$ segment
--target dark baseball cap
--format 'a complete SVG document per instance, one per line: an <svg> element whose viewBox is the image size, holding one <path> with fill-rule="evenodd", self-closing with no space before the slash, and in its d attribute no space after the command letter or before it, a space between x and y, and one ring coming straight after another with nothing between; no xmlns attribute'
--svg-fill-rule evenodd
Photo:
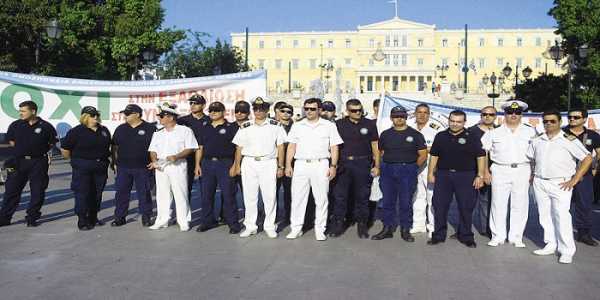
<svg viewBox="0 0 600 300"><path fill-rule="evenodd" d="M208 110L209 112L214 111L221 112L225 111L225 107L223 103L216 101L218 102L214 102L209 105Z"/></svg>
<svg viewBox="0 0 600 300"><path fill-rule="evenodd" d="M196 95L192 95L188 100L189 103L192 104L206 104L206 99L201 95L194 94Z"/></svg>
<svg viewBox="0 0 600 300"><path fill-rule="evenodd" d="M86 106L82 108L81 113L82 114L88 114L92 116L99 116L100 114L100 113L95 107L91 106Z"/></svg>
<svg viewBox="0 0 600 300"><path fill-rule="evenodd" d="M334 103L330 101L324 101L322 104L322 110L325 111L331 112L336 111L336 107Z"/></svg>
<svg viewBox="0 0 600 300"><path fill-rule="evenodd" d="M242 100L235 102L235 106L234 111L248 114L250 113L250 104L247 102Z"/></svg>
<svg viewBox="0 0 600 300"><path fill-rule="evenodd" d="M408 113L406 109L402 106L397 106L393 108L392 109L390 115L391 118L406 118L408 115Z"/></svg>
<svg viewBox="0 0 600 300"><path fill-rule="evenodd" d="M132 113L136 113L140 114L141 117L142 113L142 108L139 106L135 104L128 104L125 108L125 109L119 112L128 115Z"/></svg>

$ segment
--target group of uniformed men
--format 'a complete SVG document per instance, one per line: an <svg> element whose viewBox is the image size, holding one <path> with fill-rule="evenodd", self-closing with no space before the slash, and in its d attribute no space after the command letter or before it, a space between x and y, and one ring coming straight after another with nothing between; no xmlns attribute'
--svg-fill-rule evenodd
<svg viewBox="0 0 600 300"><path fill-rule="evenodd" d="M452 200L456 199L459 216L455 239L471 249L476 247L472 230L474 210L481 234L490 237L489 246L495 247L507 242L518 248L524 248L523 237L529 209L529 188L532 184L544 236L545 247L534 251L536 255L560 254L560 263L570 263L575 252L574 239L591 246L598 245L591 235L591 205L593 197L592 152L600 149L600 134L584 127L587 116L586 109L571 109L568 114L569 124L561 129L561 114L555 110L542 113L544 132L539 133L521 120L527 104L513 99L501 105L506 119L496 128L496 109L492 106L481 109L481 122L470 128L465 128L466 114L458 109L449 113L447 130L430 121L430 107L426 104L417 104L412 122L406 108L397 105L390 112L391 128L378 132L376 120L367 119L362 103L354 98L345 103L346 117L335 120L335 104L315 98L304 100L303 107L304 117L294 122L292 106L284 102L275 103L275 118L269 118L270 104L258 96L251 104L240 100L235 106L235 123L225 120L225 106L219 102L209 103L208 116L203 113L207 101L200 94L189 98L190 114L180 118L176 104L164 103L157 108L160 127L142 120L142 108L132 103L122 111L126 121L117 127L112 138L108 129L100 124L100 112L88 105L82 109L80 124L70 130L60 144L62 152L73 168L71 188L75 195L75 211L80 231L103 225L98 216L109 167L116 171L116 205L112 227L126 225L131 191L135 184L143 226L156 230L168 227L173 211L181 231L190 231L192 187L197 180L201 198L198 232L204 232L218 226L220 218L228 225L230 233L246 237L257 234L260 226L268 237L276 238L283 227L290 226L286 239L294 239L303 235L308 203L314 203L314 230L316 241L341 236L350 224L356 223L359 238L369 238L369 229L376 217L383 221L383 230L370 238L376 240L391 238L399 226L402 240L414 242L414 233L428 233L430 246L446 241L448 213ZM10 124L6 137L14 151L0 215L0 226L10 225L26 182L30 181L31 195L26 220L28 227L38 226L48 181L49 151L58 141L54 127L38 116L35 101L25 101L18 106L21 119ZM239 188L243 196L243 227L239 222L236 194ZM265 209L262 224L257 224L259 192ZM151 189L156 188L157 215L153 222ZM277 208L278 190L283 190L283 208ZM373 197L373 184L380 186L382 196ZM221 213L214 210L215 201L222 201ZM575 238L570 210L575 214ZM215 197L217 186L221 193L220 199ZM374 109L377 115L379 103L377 99Z"/></svg>

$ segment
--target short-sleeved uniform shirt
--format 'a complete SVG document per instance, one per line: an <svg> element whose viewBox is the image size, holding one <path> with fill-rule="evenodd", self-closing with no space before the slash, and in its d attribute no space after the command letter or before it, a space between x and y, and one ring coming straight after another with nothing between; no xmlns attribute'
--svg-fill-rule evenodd
<svg viewBox="0 0 600 300"><path fill-rule="evenodd" d="M534 172L535 176L546 179L559 178L567 178L573 176L576 172L577 162L582 160L590 153L580 141L573 136L562 132L551 138L545 133L539 135L534 138L528 148L527 155L530 159L535 161L535 167Z"/></svg>
<svg viewBox="0 0 600 300"><path fill-rule="evenodd" d="M83 125L79 125L69 130L62 142L61 147L66 150L70 150L72 158L92 160L107 160L111 154L110 150L111 140L111 135L109 131L106 127L99 125L95 131Z"/></svg>
<svg viewBox="0 0 600 300"><path fill-rule="evenodd" d="M199 144L202 148L204 158L228 158L233 159L235 154L235 144L231 143L239 128L239 126L234 122L230 123L226 121L224 123L213 127L212 122L211 122L202 128L200 136Z"/></svg>
<svg viewBox="0 0 600 300"><path fill-rule="evenodd" d="M432 144L434 139L438 132L442 131L442 129L440 125L433 123L430 121L422 128L419 130L415 120L412 120L408 125L423 134L424 137L426 142L427 147L430 148Z"/></svg>
<svg viewBox="0 0 600 300"><path fill-rule="evenodd" d="M477 171L477 158L486 156L482 146L480 139L465 130L456 135L452 134L449 129L437 133L430 151L431 156L438 156L437 169L442 170L471 171Z"/></svg>
<svg viewBox="0 0 600 300"><path fill-rule="evenodd" d="M379 140L379 148L383 153L383 161L386 163L412 163L416 162L418 155L418 151L427 149L425 138L422 133L411 127L408 127L403 130L397 130L392 127L383 131Z"/></svg>
<svg viewBox="0 0 600 300"><path fill-rule="evenodd" d="M156 152L158 160L163 160L170 156L175 155L187 149L198 149L198 144L191 129L185 126L179 125L175 125L170 131L165 128L160 129L153 134L148 150L150 152Z"/></svg>
<svg viewBox="0 0 600 300"><path fill-rule="evenodd" d="M568 127L564 127L563 130L566 133L575 136L585 147L590 153L592 153L600 147L600 135L596 131L585 128L583 132L579 135L574 134ZM591 174L593 168L589 168L586 174L587 175ZM596 155L600 155L598 152Z"/></svg>
<svg viewBox="0 0 600 300"><path fill-rule="evenodd" d="M30 124L28 121L22 120L16 120L9 125L6 135L6 141L10 142L14 142L15 146L12 150L14 156L19 157L27 156L38 157L44 156L58 140L55 128L48 122L39 118L34 124Z"/></svg>
<svg viewBox="0 0 600 300"><path fill-rule="evenodd" d="M295 159L313 159L330 158L330 147L342 144L343 141L338 132L335 123L322 118L319 118L314 124L305 119L294 123L288 135L288 142L296 145Z"/></svg>
<svg viewBox="0 0 600 300"><path fill-rule="evenodd" d="M527 150L532 140L536 135L536 130L532 127L526 124L521 124L513 131L504 124L499 127L487 132L482 136L481 140L484 150L489 151L491 161L503 165L518 164L529 163L530 159L526 155Z"/></svg>
<svg viewBox="0 0 600 300"><path fill-rule="evenodd" d="M277 158L277 146L282 145L286 139L286 132L279 122L271 119L266 119L262 124L258 124L254 121L248 121L242 124L241 128L237 132L233 139L232 143L243 148L241 153L243 156L271 158L272 159Z"/></svg>
<svg viewBox="0 0 600 300"><path fill-rule="evenodd" d="M119 125L115 130L113 137L113 145L118 146L117 151L117 156L116 165L120 167L131 168L145 168L150 162L148 150L154 133L156 130L156 126L147 122L143 121L137 127L133 127L126 123Z"/></svg>
<svg viewBox="0 0 600 300"><path fill-rule="evenodd" d="M340 157L355 156L372 156L371 142L378 141L379 137L376 125L374 122L365 118L362 118L356 123L352 121L347 117L336 121L336 124L338 132L344 143L340 147Z"/></svg>

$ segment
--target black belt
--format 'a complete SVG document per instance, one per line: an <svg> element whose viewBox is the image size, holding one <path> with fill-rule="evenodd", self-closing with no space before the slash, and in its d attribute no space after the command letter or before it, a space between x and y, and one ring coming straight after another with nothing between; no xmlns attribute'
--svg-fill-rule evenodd
<svg viewBox="0 0 600 300"><path fill-rule="evenodd" d="M38 156L31 156L27 155L23 156L19 156L19 158L27 160L29 160L43 158L47 158L47 156L45 153L44 155Z"/></svg>
<svg viewBox="0 0 600 300"><path fill-rule="evenodd" d="M407 165L416 164L416 161L412 162L390 162L382 161L387 164L392 164Z"/></svg>
<svg viewBox="0 0 600 300"><path fill-rule="evenodd" d="M343 160L353 161L356 160L362 160L367 159L371 160L372 158L372 156L366 155L364 156L344 156L340 158Z"/></svg>
<svg viewBox="0 0 600 300"><path fill-rule="evenodd" d="M208 156L203 158L204 159L212 161L216 161L231 160L234 158L230 157L222 157L212 156Z"/></svg>
<svg viewBox="0 0 600 300"><path fill-rule="evenodd" d="M73 157L73 159L77 159L89 161L102 162L108 162L108 159L107 158L103 158L91 159L87 158Z"/></svg>
<svg viewBox="0 0 600 300"><path fill-rule="evenodd" d="M476 172L476 170L465 170L449 169L438 169L441 171L446 171L454 173L457 172Z"/></svg>

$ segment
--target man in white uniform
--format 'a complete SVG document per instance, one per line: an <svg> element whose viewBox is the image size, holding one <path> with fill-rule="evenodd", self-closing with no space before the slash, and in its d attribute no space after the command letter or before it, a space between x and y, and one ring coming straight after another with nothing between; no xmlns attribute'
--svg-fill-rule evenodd
<svg viewBox="0 0 600 300"><path fill-rule="evenodd" d="M530 160L526 155L529 145L536 134L535 129L529 125L521 123L523 111L527 109L528 105L522 101L512 100L501 105L506 115L504 124L499 127L484 134L481 140L483 148L492 162L491 168L487 169L483 179L487 181L491 178L492 194L490 221L490 226L492 237L488 245L495 247L504 243L507 237L507 226L506 222L510 197L510 230L508 236L509 242L518 248L526 248L522 240L528 217L529 199L529 181L531 174L531 165Z"/></svg>
<svg viewBox="0 0 600 300"><path fill-rule="evenodd" d="M164 126L153 135L148 151L150 152L151 162L148 167L155 170L156 186L157 217L154 224L150 229L155 230L168 227L168 223L170 216L170 207L174 197L175 201L177 222L181 231L186 231L190 230L189 223L191 220L191 213L188 201L188 191L187 164L186 157L192 154L198 147L196 139L192 130L185 126L176 124L178 113L176 104L165 103L159 107L159 114L160 124Z"/></svg>
<svg viewBox="0 0 600 300"><path fill-rule="evenodd" d="M335 124L319 117L322 101L316 98L311 98L304 101L304 110L306 114L306 118L293 124L288 136L288 146L285 172L287 177L292 177L291 231L285 238L292 239L301 237L308 197L311 187L316 206L315 217L315 236L318 241L326 241L325 229L327 221L329 181L335 178L338 159L338 145L343 143ZM292 165L292 159L295 159L294 169Z"/></svg>
<svg viewBox="0 0 600 300"><path fill-rule="evenodd" d="M533 251L537 255L553 255L557 250L560 254L559 263L571 263L576 250L573 232L572 218L569 212L573 187L582 179L592 162L592 157L585 147L575 136L561 132L561 115L557 110L543 113L543 124L546 132L535 137L527 150L527 157L533 160L535 165L534 172L533 186L539 214L539 220L544 232L545 248ZM577 161L581 162L577 168Z"/></svg>
<svg viewBox="0 0 600 300"><path fill-rule="evenodd" d="M429 156L428 160L420 167L417 182L417 187L413 197L413 221L410 233L423 233L428 232L430 236L434 229L434 217L432 207L433 184L428 183L427 179L428 171L428 166ZM414 122L410 122L408 125L420 132L425 138L427 149L429 151L436 135L442 128L438 125L430 122L430 109L427 104L421 103L415 107L415 117Z"/></svg>
<svg viewBox="0 0 600 300"><path fill-rule="evenodd" d="M243 197L245 209L245 216L244 221L245 229L239 237L248 237L257 233L258 228L256 221L258 213L257 207L259 187L263 199L265 214L263 229L269 238L276 238L277 234L275 225L276 209L276 180L284 175L284 144L287 135L279 122L266 118L270 105L258 96L252 104L252 108L255 120L243 122L232 142L237 146L235 158L236 173L240 173L243 187Z"/></svg>

